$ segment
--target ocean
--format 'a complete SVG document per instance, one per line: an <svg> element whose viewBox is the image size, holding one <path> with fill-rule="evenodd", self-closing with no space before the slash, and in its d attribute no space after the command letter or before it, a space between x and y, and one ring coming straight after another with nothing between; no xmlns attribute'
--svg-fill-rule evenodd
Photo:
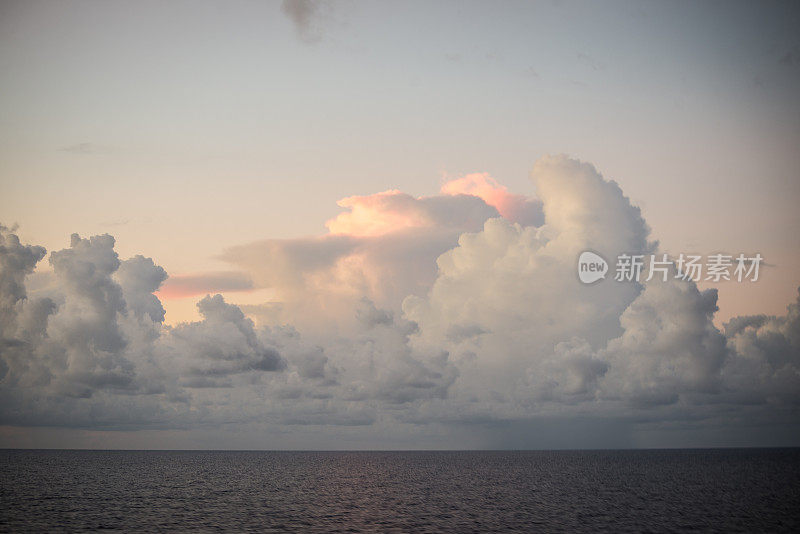
<svg viewBox="0 0 800 534"><path fill-rule="evenodd" d="M381 532L796 532L800 531L800 449L723 449L701 450L389 452L138 451L0 450L0 531L134 531Z"/></svg>

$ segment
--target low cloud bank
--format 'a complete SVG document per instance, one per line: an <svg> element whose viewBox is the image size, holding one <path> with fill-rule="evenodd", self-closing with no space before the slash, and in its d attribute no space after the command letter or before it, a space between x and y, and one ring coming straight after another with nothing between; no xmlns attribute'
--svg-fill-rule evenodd
<svg viewBox="0 0 800 534"><path fill-rule="evenodd" d="M733 428L769 423L797 426L800 401L800 299L784 315L735 317L720 330L713 324L717 294L673 277L640 284L607 280L588 286L577 281L574 262L581 251L591 248L610 258L624 252L650 253L659 250L638 208L632 206L615 182L606 180L590 165L560 155L541 159L531 172L537 198L513 195L486 175L472 175L450 182L437 197L417 198L394 191L342 200L343 213L328 223L329 234L314 238L263 241L230 249L224 256L246 274L232 277L277 290L279 320L257 326L242 310L216 294L199 300L200 321L167 327L158 293L168 274L149 257L118 258L112 236L72 237L69 247L49 254L50 281L28 288L26 280L47 252L41 247L21 243L11 228L0 227L0 425L121 429L193 428L199 425L258 424L270 429L352 427L365 435L393 428L432 428L457 435L460 428L512 423L528 432L541 420L625 420L643 426L704 424Z"/></svg>

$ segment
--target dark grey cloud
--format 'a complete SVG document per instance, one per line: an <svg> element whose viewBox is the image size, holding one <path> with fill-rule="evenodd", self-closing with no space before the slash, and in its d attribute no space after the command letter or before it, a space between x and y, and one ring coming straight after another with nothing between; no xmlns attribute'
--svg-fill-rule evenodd
<svg viewBox="0 0 800 534"><path fill-rule="evenodd" d="M159 300L153 293L159 289L168 276L166 272L162 267L155 265L152 259L139 255L121 262L115 274L116 280L122 289L123 295L129 310L138 315L147 314L153 322L160 323L164 321L165 311Z"/></svg>
<svg viewBox="0 0 800 534"><path fill-rule="evenodd" d="M182 377L188 377L190 381L179 382L189 388L198 377L205 379L202 387L211 387L215 379L222 380L221 384L228 385L225 380L230 376L255 371L278 371L285 368L285 362L274 348L265 346L257 336L253 321L246 317L238 307L225 302L221 295L204 297L197 305L203 319L197 322L180 324L170 330L166 340L167 345L166 352L179 367Z"/></svg>
<svg viewBox="0 0 800 534"><path fill-rule="evenodd" d="M25 279L32 272L36 265L46 254L45 248L40 246L23 245L13 230L0 224L0 333L11 338L16 306L26 298Z"/></svg>

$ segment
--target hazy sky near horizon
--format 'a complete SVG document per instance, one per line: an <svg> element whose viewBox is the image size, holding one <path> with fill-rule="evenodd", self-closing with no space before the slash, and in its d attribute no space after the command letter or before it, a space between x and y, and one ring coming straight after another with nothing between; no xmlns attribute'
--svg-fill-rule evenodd
<svg viewBox="0 0 800 534"><path fill-rule="evenodd" d="M497 273L479 262L502 246L535 256L551 234L523 230L546 222L564 236L559 258L570 258L578 241L567 222L575 202L597 212L599 227L632 234L595 237L613 250L630 243L645 247L644 228L666 253L761 253L767 263L757 284L699 284L719 289L718 301L687 293L697 324L765 313L783 317L762 326L790 337L800 271L800 7L793 2L187 2L67 1L0 2L0 220L26 243L59 252L62 263L41 261L26 287L50 296L52 270L68 272L74 254L107 261L111 243L70 241L70 236L114 235L114 249L123 260L142 253L171 275L159 294L169 326L196 319L153 353L198 350L188 339L215 333L214 317L226 317L240 328L252 358L241 364L267 372L294 369L279 398L316 398L303 379L339 384L346 408L310 405L280 415L281 424L315 425L329 415L358 441L359 425L384 424L398 440L410 436L388 422L381 408L350 405L369 381L390 386L389 405L419 401L425 406L399 418L412 427L417 419L487 425L483 436L491 436L496 422L525 419L516 409L449 410L436 404L455 383L457 399L472 399L470 367L492 344L464 348L475 339L510 328L519 314L500 321L499 302L474 311L452 299ZM649 320L632 302L644 297L679 316L677 298L655 291L609 295L613 317L586 324L579 298L563 316L565 329L544 334L543 349L581 362L569 396L602 391L615 402L629 396L641 404L668 405L687 393L707 395L714 387L708 369L726 369L720 352L682 385L643 393L614 372L640 377L656 371L629 367L635 329ZM189 402L183 389L226 387L225 406L251 401L233 383L214 382L213 374L235 376L234 369L186 365L173 382L160 385L172 403ZM155 267L131 263L116 275L130 309L140 306L160 325L148 295L131 294L162 278ZM373 357L385 346L395 360L418 362L376 379L336 360L337 352ZM360 339L362 323L384 329L371 347L312 347L336 333ZM534 369L509 364L487 373L498 386L508 373L527 376L539 396L550 362ZM698 341L751 355L738 325L728 334ZM127 409L107 400L105 426L139 428L141 419L118 420ZM59 383L59 394L80 398L104 381L85 380L79 388L73 378ZM681 443L654 428L637 430L636 444ZM178 420L193 433L198 412L172 419L150 403L142 410L161 414L147 424ZM262 325L277 329L256 340L229 304ZM792 392L792 378L777 370L765 390ZM506 429L505 438L475 438L475 446L512 444L519 431ZM445 430L425 443L446 446L460 440ZM433 354L446 347L449 361L418 359L417 351ZM212 300L196 308L205 292L224 294L225 302ZM522 335L510 352L518 355L533 341ZM539 415L558 430L560 410ZM612 418L637 418L635 412L614 409ZM505 407L505 402L500 386L487 395ZM275 443L297 444L296 434L281 435ZM292 323L308 341L278 328ZM492 287L475 298L501 294L508 288ZM516 291L508 291L508 310L516 307ZM698 443L723 443L722 432ZM258 431L240 443L261 444ZM639 220L620 195L642 210ZM622 193L607 189L607 180L617 181ZM797 420L792 407L779 422ZM220 419L249 410L218 412ZM132 325L103 325L124 332ZM141 271L148 282L131 283ZM725 378L745 372L738 365ZM547 303L553 294L533 295Z"/></svg>

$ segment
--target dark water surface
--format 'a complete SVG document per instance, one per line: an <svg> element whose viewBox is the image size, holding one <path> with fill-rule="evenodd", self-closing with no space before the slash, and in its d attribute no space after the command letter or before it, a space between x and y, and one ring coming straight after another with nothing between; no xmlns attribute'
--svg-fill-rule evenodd
<svg viewBox="0 0 800 534"><path fill-rule="evenodd" d="M745 449L735 450L560 451L524 452L271 452L53 451L0 450L0 531L114 530L129 531L177 530L285 532L479 532L800 531L800 449Z"/></svg>

